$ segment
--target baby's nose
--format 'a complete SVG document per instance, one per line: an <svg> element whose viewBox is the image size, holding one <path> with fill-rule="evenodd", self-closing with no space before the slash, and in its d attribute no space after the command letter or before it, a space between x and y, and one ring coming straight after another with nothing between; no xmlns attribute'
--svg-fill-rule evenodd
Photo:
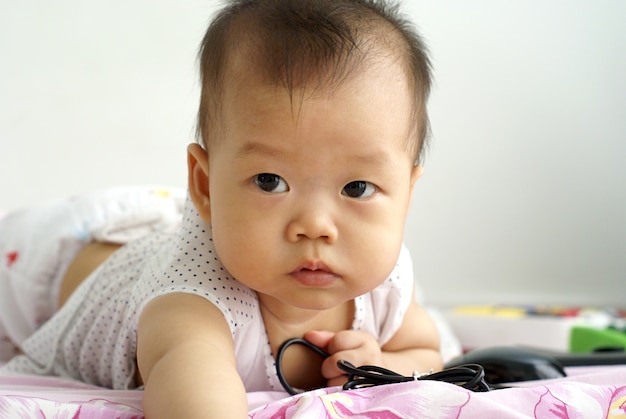
<svg viewBox="0 0 626 419"><path fill-rule="evenodd" d="M295 242L304 239L308 239L313 240L322 239L329 243L334 243L337 239L338 232L332 211L323 204L307 203L298 207L294 213L287 227L287 237L289 241Z"/></svg>

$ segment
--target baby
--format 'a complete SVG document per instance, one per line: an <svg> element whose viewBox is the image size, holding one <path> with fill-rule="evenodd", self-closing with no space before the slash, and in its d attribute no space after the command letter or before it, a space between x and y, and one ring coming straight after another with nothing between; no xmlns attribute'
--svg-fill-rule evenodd
<svg viewBox="0 0 626 419"><path fill-rule="evenodd" d="M246 392L282 389L275 370L275 356L282 342L298 336L324 349L330 356L324 360L302 347L291 347L283 360L284 377L294 387L304 389L345 383L346 379L336 361L383 366L403 374L441 368L438 334L431 320L414 299L412 266L408 252L401 243L414 184L422 172L420 161L427 129L426 103L430 85L430 65L423 44L413 29L382 1L365 0L232 0L213 20L203 40L200 53L202 88L199 116L200 143L188 146L188 194L179 231L142 234L121 247L107 244L89 228L67 263L55 273L60 310L19 346L23 353L4 367L10 371L68 376L103 386L122 389L144 385L144 407L146 418L246 417ZM19 214L5 222L18 225ZM65 211L72 211L72 200Z"/></svg>

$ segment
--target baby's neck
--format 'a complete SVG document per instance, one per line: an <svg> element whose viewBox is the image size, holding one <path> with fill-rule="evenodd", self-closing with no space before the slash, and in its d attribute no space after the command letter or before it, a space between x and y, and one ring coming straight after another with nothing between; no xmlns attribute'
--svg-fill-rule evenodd
<svg viewBox="0 0 626 419"><path fill-rule="evenodd" d="M354 301L352 300L326 310L313 310L303 309L282 304L274 304L275 300L259 297L261 312L267 333L274 351L285 340L296 337L301 337L307 332L313 330L325 330L335 332L351 329L354 316Z"/></svg>

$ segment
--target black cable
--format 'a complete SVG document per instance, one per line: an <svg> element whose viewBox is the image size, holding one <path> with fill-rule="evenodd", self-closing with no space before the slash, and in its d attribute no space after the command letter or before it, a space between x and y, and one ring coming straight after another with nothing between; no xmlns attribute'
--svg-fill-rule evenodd
<svg viewBox="0 0 626 419"><path fill-rule="evenodd" d="M420 375L404 376L393 371L381 367L368 365L357 367L345 360L339 360L336 365L348 374L348 382L343 386L343 390L355 389L378 385L423 380L432 380L448 382L476 392L485 392L491 389L484 379L485 375L483 367L477 364L468 364L446 369L440 372ZM282 366L282 360L285 350L290 346L294 344L302 345L311 350L323 359L329 356L324 350L301 338L294 338L286 341L281 345L276 355L276 369L279 380L284 389L292 396L301 392L291 387L285 378Z"/></svg>
<svg viewBox="0 0 626 419"><path fill-rule="evenodd" d="M284 342L280 347L276 355L276 362L275 360L277 374L280 382L283 387L291 396L302 392L290 386L284 376L282 365L282 360L285 350L290 346L294 344L302 345L311 350L322 358L325 359L330 355L317 346L301 338L292 338Z"/></svg>
<svg viewBox="0 0 626 419"><path fill-rule="evenodd" d="M441 381L454 384L476 392L483 392L490 391L490 387L484 380L485 375L482 366L475 364L468 364L443 370L439 372L419 375L408 376L404 376L395 372L381 367L366 365L358 368L347 361L343 360L339 360L337 364L339 368L348 373L348 381L343 387L344 390L355 389L372 386L413 381L430 380Z"/></svg>

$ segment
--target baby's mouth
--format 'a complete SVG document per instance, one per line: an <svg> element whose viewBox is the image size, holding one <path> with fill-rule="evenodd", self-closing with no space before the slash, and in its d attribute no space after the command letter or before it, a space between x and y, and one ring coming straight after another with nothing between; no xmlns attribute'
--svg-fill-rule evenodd
<svg viewBox="0 0 626 419"><path fill-rule="evenodd" d="M335 273L322 262L305 262L289 274L296 279L298 283L306 287L327 287L331 285L341 277Z"/></svg>

